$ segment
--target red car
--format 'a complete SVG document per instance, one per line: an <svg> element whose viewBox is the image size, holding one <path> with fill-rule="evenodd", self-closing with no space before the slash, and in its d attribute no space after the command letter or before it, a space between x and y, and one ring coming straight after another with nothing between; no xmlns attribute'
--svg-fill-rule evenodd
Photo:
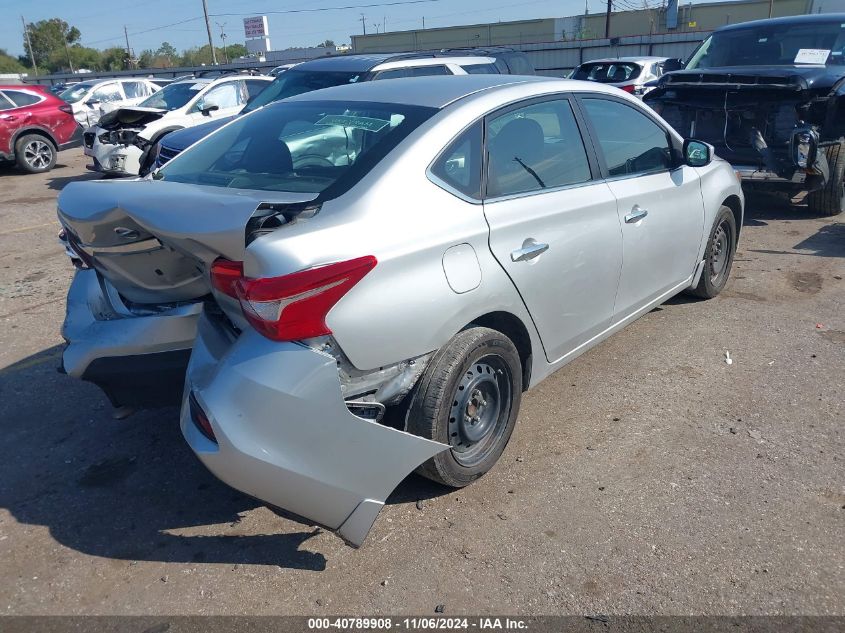
<svg viewBox="0 0 845 633"><path fill-rule="evenodd" d="M46 87L35 85L0 85L0 160L15 161L22 170L31 173L47 172L55 165L57 152L64 149L81 146L82 130L72 114L71 106L48 91Z"/></svg>

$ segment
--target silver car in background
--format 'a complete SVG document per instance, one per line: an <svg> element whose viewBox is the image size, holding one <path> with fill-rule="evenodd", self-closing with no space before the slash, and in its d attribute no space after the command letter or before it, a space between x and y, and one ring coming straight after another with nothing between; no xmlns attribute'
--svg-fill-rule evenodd
<svg viewBox="0 0 845 633"><path fill-rule="evenodd" d="M641 97L653 88L645 85L656 80L666 72L679 69L681 65L681 60L673 58L659 57L621 57L591 60L582 64L573 70L569 78L578 80L593 81L614 86L637 97Z"/></svg>
<svg viewBox="0 0 845 633"><path fill-rule="evenodd" d="M154 381L175 376L192 346L180 410L183 435L205 465L230 486L330 528L354 546L362 543L392 489L413 470L448 486L464 487L488 471L502 454L514 429L523 392L617 330L683 290L704 298L717 295L727 282L742 220L744 199L734 172L702 142L683 139L637 99L600 84L503 75L481 75L370 82L317 91L269 105L230 123L143 180L73 183L62 190L58 212L70 245L82 263L69 291L64 366L69 374L102 384L117 404L164 396Z"/></svg>

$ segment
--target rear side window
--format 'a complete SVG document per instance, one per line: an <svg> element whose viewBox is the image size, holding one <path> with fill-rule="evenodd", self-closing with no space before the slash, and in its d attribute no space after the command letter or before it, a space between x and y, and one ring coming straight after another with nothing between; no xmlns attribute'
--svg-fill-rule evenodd
<svg viewBox="0 0 845 633"><path fill-rule="evenodd" d="M462 65L461 68L469 74L500 74L498 68L493 64L473 64L471 65Z"/></svg>
<svg viewBox="0 0 845 633"><path fill-rule="evenodd" d="M478 121L465 131L447 147L431 167L431 173L449 187L471 198L480 199L481 154L482 142L482 125Z"/></svg>
<svg viewBox="0 0 845 633"><path fill-rule="evenodd" d="M443 75L450 75L452 74L445 65L431 65L429 66L422 66L384 70L380 72L376 75L375 80L415 77Z"/></svg>
<svg viewBox="0 0 845 633"><path fill-rule="evenodd" d="M535 70L528 58L528 56L523 53L506 53L504 55L511 74L522 75L535 75Z"/></svg>
<svg viewBox="0 0 845 633"><path fill-rule="evenodd" d="M251 99L258 95L261 92L269 85L269 82L256 80L252 79L247 79L245 82L248 93L248 98Z"/></svg>
<svg viewBox="0 0 845 633"><path fill-rule="evenodd" d="M17 107L0 91L0 111L11 109Z"/></svg>
<svg viewBox="0 0 845 633"><path fill-rule="evenodd" d="M7 90L3 92L15 105L15 107L22 107L32 105L41 101L42 101L42 98L31 93L13 90Z"/></svg>
<svg viewBox="0 0 845 633"><path fill-rule="evenodd" d="M645 173L670 169L672 162L672 155L667 132L650 118L633 107L611 100L595 98L584 98L583 104L594 130L607 166L610 177Z"/></svg>
<svg viewBox="0 0 845 633"><path fill-rule="evenodd" d="M488 171L487 196L494 197L530 192L585 182L591 179L591 173L585 148L569 100L557 99L530 105L510 111L491 120L488 125Z"/></svg>

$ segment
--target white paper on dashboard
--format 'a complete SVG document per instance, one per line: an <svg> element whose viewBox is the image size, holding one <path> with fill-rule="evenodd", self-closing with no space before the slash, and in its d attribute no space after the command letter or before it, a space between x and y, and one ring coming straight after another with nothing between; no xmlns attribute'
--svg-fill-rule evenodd
<svg viewBox="0 0 845 633"><path fill-rule="evenodd" d="M825 64L831 51L828 49L799 49L793 63L816 64Z"/></svg>

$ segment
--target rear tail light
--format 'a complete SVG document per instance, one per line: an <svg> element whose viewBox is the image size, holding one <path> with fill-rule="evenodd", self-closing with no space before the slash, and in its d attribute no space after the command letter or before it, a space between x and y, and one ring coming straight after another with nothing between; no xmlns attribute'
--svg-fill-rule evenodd
<svg viewBox="0 0 845 633"><path fill-rule="evenodd" d="M69 104L63 104L58 106L58 109L63 112L68 114L72 114L73 113L72 108Z"/></svg>
<svg viewBox="0 0 845 633"><path fill-rule="evenodd" d="M345 294L376 266L377 260L373 255L317 267L278 277L250 279L243 276L242 263L219 259L212 264L211 277L213 287L224 294L239 300L244 315L257 331L271 340L282 341L294 341L326 335L332 333L325 321L328 312Z"/></svg>
<svg viewBox="0 0 845 633"><path fill-rule="evenodd" d="M192 421L198 429L206 438L215 443L217 442L213 429L207 416L192 392L189 396L189 410Z"/></svg>
<svg viewBox="0 0 845 633"><path fill-rule="evenodd" d="M624 86L620 86L620 89L628 93L633 94L635 93L636 87L633 85L626 85Z"/></svg>

